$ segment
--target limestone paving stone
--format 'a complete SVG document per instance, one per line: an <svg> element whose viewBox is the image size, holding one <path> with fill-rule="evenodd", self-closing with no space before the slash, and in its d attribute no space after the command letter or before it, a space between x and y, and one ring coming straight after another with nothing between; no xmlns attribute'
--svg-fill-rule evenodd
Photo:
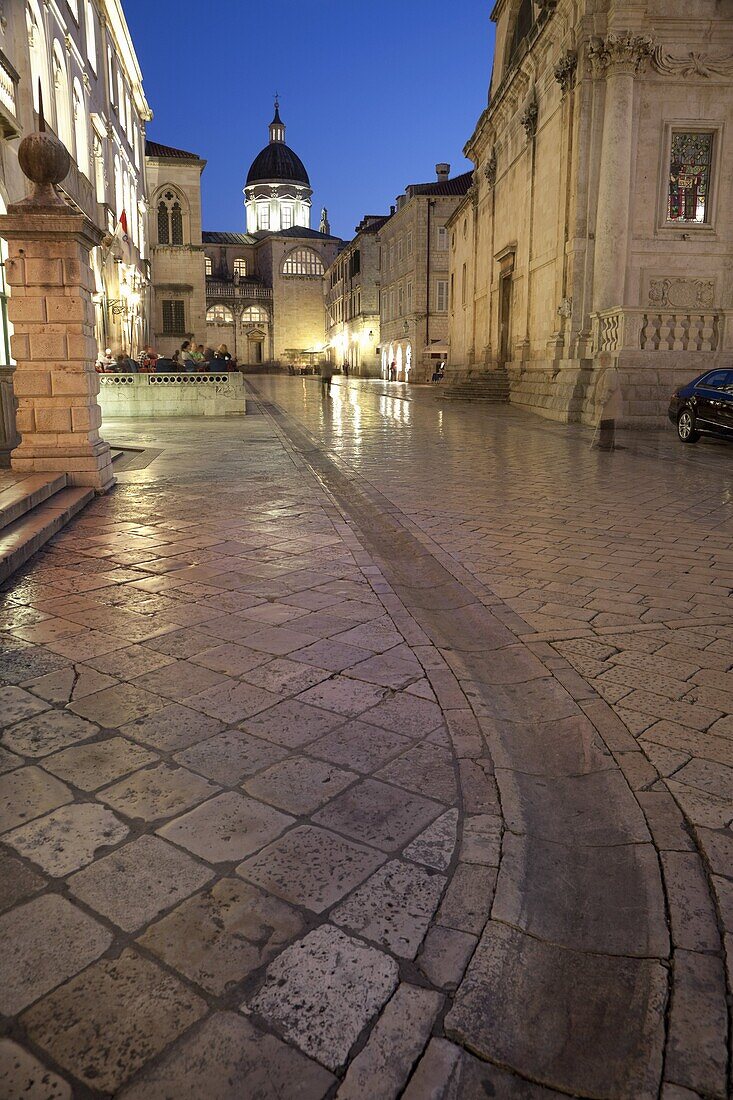
<svg viewBox="0 0 733 1100"><path fill-rule="evenodd" d="M114 686L85 697L70 704L70 710L106 728L118 728L135 719L161 709L166 705L166 700L162 697L144 689L131 684L121 683Z"/></svg>
<svg viewBox="0 0 733 1100"><path fill-rule="evenodd" d="M48 775L37 766L19 768L0 776L0 834L31 820L72 801L72 795L68 788L56 778Z"/></svg>
<svg viewBox="0 0 733 1100"><path fill-rule="evenodd" d="M480 935L491 909L494 896L497 872L495 868L459 863L453 872L436 918L438 924L474 935Z"/></svg>
<svg viewBox="0 0 733 1100"><path fill-rule="evenodd" d="M70 663L68 659L43 647L20 643L20 640L14 639L18 644L9 649L3 641L3 650L0 654L0 682L15 685L24 683L67 667Z"/></svg>
<svg viewBox="0 0 733 1100"><path fill-rule="evenodd" d="M212 872L160 838L145 835L102 857L72 876L68 881L70 893L126 931L135 931L197 890L213 877Z"/></svg>
<svg viewBox="0 0 733 1100"><path fill-rule="evenodd" d="M165 1097L209 1096L216 1100L242 1100L246 1097L259 1100L322 1100L336 1080L331 1073L273 1035L260 1031L240 1015L229 1011L211 1015L199 1028L193 1029L169 1052L138 1074L133 1082L119 1093L119 1100L161 1100Z"/></svg>
<svg viewBox="0 0 733 1100"><path fill-rule="evenodd" d="M119 680L128 680L163 667L173 662L174 658L157 652L146 646L136 644L119 649L119 641L114 651L87 659L85 663L100 673L112 676Z"/></svg>
<svg viewBox="0 0 733 1100"><path fill-rule="evenodd" d="M48 709L48 704L23 689L13 686L0 687L0 725L4 727L9 726L29 717L40 713Z"/></svg>
<svg viewBox="0 0 733 1100"><path fill-rule="evenodd" d="M366 879L384 861L385 856L371 848L355 843L324 829L303 825L291 830L259 853L238 866L236 870L239 875L286 900L320 913L329 908Z"/></svg>
<svg viewBox="0 0 733 1100"><path fill-rule="evenodd" d="M170 631L153 637L148 637L143 640L144 647L174 658L187 659L204 650L210 649L216 644L211 634L204 633L202 629L193 629L185 628Z"/></svg>
<svg viewBox="0 0 733 1100"><path fill-rule="evenodd" d="M107 739L65 749L43 759L42 765L45 770L76 787L86 791L93 791L112 783L115 779L153 763L157 759L156 755L139 745L122 737L114 736Z"/></svg>
<svg viewBox="0 0 733 1100"><path fill-rule="evenodd" d="M365 773L372 772L392 758L399 755L413 743L406 737L356 719L346 721L336 729L308 745L309 754L326 759L336 764Z"/></svg>
<svg viewBox="0 0 733 1100"><path fill-rule="evenodd" d="M237 786L246 778L286 758L288 754L287 750L238 729L231 729L215 735L176 754L174 758L178 763L208 778L222 786Z"/></svg>
<svg viewBox="0 0 733 1100"><path fill-rule="evenodd" d="M5 1015L14 1015L87 966L108 948L112 940L111 933L69 901L54 894L46 894L17 907L0 917L0 938L4 946L0 956L0 1011Z"/></svg>
<svg viewBox="0 0 733 1100"><path fill-rule="evenodd" d="M334 1071L344 1064L353 1045L365 1027L376 1015L395 989L398 979L397 966L393 959L347 935L332 925L324 924L282 952L268 968L263 986L247 1005L266 1019L287 1039L308 1055Z"/></svg>
<svg viewBox="0 0 733 1100"><path fill-rule="evenodd" d="M727 1067L727 1025L725 1003L725 982L722 962L719 957L681 950L675 952L673 963L673 980L665 1070L666 1078L697 1093L721 1100L728 1096L726 1075Z"/></svg>
<svg viewBox="0 0 733 1100"><path fill-rule="evenodd" d="M399 957L410 959L414 958L440 900L446 881L443 875L399 860L393 860L382 866L331 913L331 921L387 949Z"/></svg>
<svg viewBox="0 0 733 1100"><path fill-rule="evenodd" d="M99 792L96 797L128 818L152 822L168 818L181 813L219 791L219 787L185 768L160 763L155 766L140 770Z"/></svg>
<svg viewBox="0 0 733 1100"><path fill-rule="evenodd" d="M242 677L247 673L268 661L268 655L233 642L227 642L201 651L192 656L191 662L225 675L231 677Z"/></svg>
<svg viewBox="0 0 733 1100"><path fill-rule="evenodd" d="M329 678L331 674L329 670L286 658L277 658L266 663L261 663L242 674L247 681L266 690L282 695L299 693Z"/></svg>
<svg viewBox="0 0 733 1100"><path fill-rule="evenodd" d="M239 723L276 704L279 700L278 695L265 691L247 683L229 680L187 697L184 702L190 707L228 724Z"/></svg>
<svg viewBox="0 0 733 1100"><path fill-rule="evenodd" d="M45 878L34 870L28 867L13 855L0 851L0 880L2 887L0 894L0 912L13 907L41 890L46 884Z"/></svg>
<svg viewBox="0 0 733 1100"><path fill-rule="evenodd" d="M417 744L382 768L375 777L427 796L447 804L453 803L458 798L452 756L447 750L442 750L430 744Z"/></svg>
<svg viewBox="0 0 733 1100"><path fill-rule="evenodd" d="M385 696L385 689L340 675L336 675L297 696L296 700L312 706L341 714L347 717L357 717L380 701Z"/></svg>
<svg viewBox="0 0 733 1100"><path fill-rule="evenodd" d="M477 1100L493 1096L506 1100L558 1100L563 1094L534 1083L475 1057L460 1047L443 1038L432 1038L403 1095L403 1100L441 1100L447 1096L454 1100Z"/></svg>
<svg viewBox="0 0 733 1100"><path fill-rule="evenodd" d="M29 1052L8 1038L1 1038L0 1043L0 1094L7 1100L72 1100L71 1088L68 1083L51 1071Z"/></svg>
<svg viewBox="0 0 733 1100"><path fill-rule="evenodd" d="M23 1021L32 1040L88 1087L114 1094L132 1075L206 1013L206 1004L185 986L153 963L127 948L118 959L101 960L25 1013Z"/></svg>
<svg viewBox="0 0 733 1100"><path fill-rule="evenodd" d="M224 727L224 723L189 707L184 706L179 703L171 703L151 714L136 719L120 728L124 735L160 751L171 752L199 742L221 731Z"/></svg>
<svg viewBox="0 0 733 1100"><path fill-rule="evenodd" d="M65 706L68 703L116 685L119 681L113 677L99 672L85 664L70 665L60 670L25 682L25 687L50 704Z"/></svg>
<svg viewBox="0 0 733 1100"><path fill-rule="evenodd" d="M452 990L458 987L469 960L478 942L477 936L462 932L455 929L433 925L428 931L421 951L417 960L418 966L432 984L440 988Z"/></svg>
<svg viewBox="0 0 733 1100"><path fill-rule="evenodd" d="M255 970L269 962L287 943L302 933L304 924L298 913L282 901L264 893L238 878L225 878L179 905L173 912L147 929L139 942L173 968L214 995L223 995L230 984L239 983Z"/></svg>
<svg viewBox="0 0 733 1100"><path fill-rule="evenodd" d="M99 727L69 712L52 710L48 710L20 722L4 731L3 742L8 748L27 757L40 758L67 747L89 739L99 733Z"/></svg>
<svg viewBox="0 0 733 1100"><path fill-rule="evenodd" d="M310 645L291 653L291 659L327 669L332 673L337 673L342 671L347 667L358 663L368 658L372 651L365 648L359 648L331 638L332 639L322 639Z"/></svg>
<svg viewBox="0 0 733 1100"><path fill-rule="evenodd" d="M695 951L720 951L720 939L714 907L702 861L696 852L682 852L669 851L661 853L661 859L668 898L672 937L675 947Z"/></svg>
<svg viewBox="0 0 733 1100"><path fill-rule="evenodd" d="M312 819L315 823L340 831L353 838L373 845L387 852L397 851L414 838L419 831L438 817L442 808L440 804L404 790L367 778L354 785L332 801Z"/></svg>
<svg viewBox="0 0 733 1100"><path fill-rule="evenodd" d="M24 761L21 757L1 746L0 747L0 774L3 774L23 765Z"/></svg>
<svg viewBox="0 0 733 1100"><path fill-rule="evenodd" d="M113 846L124 840L128 833L128 828L110 811L103 807L90 803L83 803L64 806L5 835L3 840L21 855L32 861L53 877L63 877L91 862L100 848Z"/></svg>
<svg viewBox="0 0 733 1100"><path fill-rule="evenodd" d="M452 808L440 816L404 848L404 854L407 858L439 871L446 872L449 866L456 846L459 811Z"/></svg>
<svg viewBox="0 0 733 1100"><path fill-rule="evenodd" d="M342 715L328 712L301 702L297 698L279 703L255 716L247 719L243 724L246 729L257 736L289 748L300 747L342 725L345 720Z"/></svg>
<svg viewBox="0 0 733 1100"><path fill-rule="evenodd" d="M607 848L570 846L546 842L534 837L519 837L507 832L504 838L502 857L492 914L495 919L520 928L535 937L571 948L610 955L667 957L669 950L664 896L656 851L652 845L621 845Z"/></svg>
<svg viewBox="0 0 733 1100"><path fill-rule="evenodd" d="M378 1096L382 1100L393 1100L400 1094L415 1061L424 1048L429 1038L433 1022L440 1009L443 998L436 992L403 983L399 985L374 1027L365 1047L353 1060L337 1093L338 1100L362 1100L367 1096Z"/></svg>
<svg viewBox="0 0 733 1100"><path fill-rule="evenodd" d="M437 704L403 692L397 692L371 709L364 716L364 720L410 737L419 738L428 734L443 724L443 716L440 708Z"/></svg>
<svg viewBox="0 0 733 1100"><path fill-rule="evenodd" d="M301 756L294 755L261 772L243 784L245 790L253 796L291 814L302 816L312 813L328 802L358 778L357 773L345 771L327 763Z"/></svg>
<svg viewBox="0 0 733 1100"><path fill-rule="evenodd" d="M662 1064L667 974L657 961L584 954L543 942L496 922L489 923L445 1021L446 1034L481 1056L542 1084L574 1095L600 1095L617 1100L631 1096L645 1100L657 1096ZM553 1005L549 1012L543 990L553 988ZM595 995L599 987L605 991L601 999ZM592 1047L595 1056L586 1057Z"/></svg>
<svg viewBox="0 0 733 1100"><path fill-rule="evenodd" d="M279 812L260 802L234 791L221 794L157 830L160 835L206 860L214 863L240 860L267 844L293 823L293 818Z"/></svg>

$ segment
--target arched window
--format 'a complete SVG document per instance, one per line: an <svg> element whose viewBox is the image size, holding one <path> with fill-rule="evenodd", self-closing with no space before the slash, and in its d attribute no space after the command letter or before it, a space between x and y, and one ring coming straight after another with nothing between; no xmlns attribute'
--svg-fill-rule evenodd
<svg viewBox="0 0 733 1100"><path fill-rule="evenodd" d="M282 270L283 275L294 275L315 277L324 275L324 266L320 255L311 249L301 248L290 252L285 259Z"/></svg>
<svg viewBox="0 0 733 1100"><path fill-rule="evenodd" d="M250 306L243 310L241 317L242 323L247 324L266 323L269 319L267 312L263 308L256 306Z"/></svg>
<svg viewBox="0 0 733 1100"><path fill-rule="evenodd" d="M206 320L207 324L233 324L233 315L231 310L225 305L217 304L208 308L206 315Z"/></svg>
<svg viewBox="0 0 733 1100"><path fill-rule="evenodd" d="M57 135L73 155L73 140L69 83L65 59L61 45L58 41L54 44L53 57L53 70L56 110L56 123Z"/></svg>
<svg viewBox="0 0 733 1100"><path fill-rule="evenodd" d="M87 178L91 178L89 160L89 150L87 126L87 116L85 108L84 97L81 85L78 79L75 78L73 88L73 112L76 152L76 160L78 168Z"/></svg>
<svg viewBox="0 0 733 1100"><path fill-rule="evenodd" d="M184 241L183 226L183 210L178 196L169 189L160 198L157 209L158 243L163 244L183 245Z"/></svg>
<svg viewBox="0 0 733 1100"><path fill-rule="evenodd" d="M521 48L532 27L534 20L533 0L521 0L517 13L515 22L509 42L509 50L507 56L507 65L511 66L517 58Z"/></svg>
<svg viewBox="0 0 733 1100"><path fill-rule="evenodd" d="M26 7L26 24L29 47L32 94L34 111L39 112L39 82L42 89L44 104L44 113L48 119L50 115L50 100L47 73L47 58L46 39L41 12L37 0L27 0Z"/></svg>

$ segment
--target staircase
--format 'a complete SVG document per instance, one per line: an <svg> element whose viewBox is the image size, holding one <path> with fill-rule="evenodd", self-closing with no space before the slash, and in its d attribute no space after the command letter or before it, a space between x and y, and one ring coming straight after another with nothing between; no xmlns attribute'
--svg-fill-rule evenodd
<svg viewBox="0 0 733 1100"><path fill-rule="evenodd" d="M23 564L94 497L94 489L67 485L67 474L17 474L10 471L0 471L0 582L4 581Z"/></svg>
<svg viewBox="0 0 733 1100"><path fill-rule="evenodd" d="M441 399L450 400L479 401L497 403L508 403L510 390L507 372L502 367L490 371L475 379L464 382L448 384L439 384L436 388L436 396Z"/></svg>

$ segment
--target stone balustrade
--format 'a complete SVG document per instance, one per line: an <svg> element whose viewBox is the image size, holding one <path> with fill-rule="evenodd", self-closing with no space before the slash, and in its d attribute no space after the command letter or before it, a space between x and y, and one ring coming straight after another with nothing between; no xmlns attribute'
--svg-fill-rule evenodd
<svg viewBox="0 0 733 1100"><path fill-rule="evenodd" d="M159 418L213 416L240 416L246 413L246 396L243 376L235 372L142 374L105 374L99 376L100 388L99 401L104 419L148 417Z"/></svg>

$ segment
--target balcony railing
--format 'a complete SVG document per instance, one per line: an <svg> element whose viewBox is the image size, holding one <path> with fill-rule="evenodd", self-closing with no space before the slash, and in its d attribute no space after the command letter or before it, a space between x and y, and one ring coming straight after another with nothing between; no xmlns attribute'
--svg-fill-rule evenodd
<svg viewBox="0 0 733 1100"><path fill-rule="evenodd" d="M17 111L17 87L19 79L19 75L2 52L0 50L0 129L6 139L18 136L20 132Z"/></svg>
<svg viewBox="0 0 733 1100"><path fill-rule="evenodd" d="M237 285L223 280L207 277L206 282L206 292L207 298L246 298L271 299L273 295L272 289L259 284L242 282Z"/></svg>

